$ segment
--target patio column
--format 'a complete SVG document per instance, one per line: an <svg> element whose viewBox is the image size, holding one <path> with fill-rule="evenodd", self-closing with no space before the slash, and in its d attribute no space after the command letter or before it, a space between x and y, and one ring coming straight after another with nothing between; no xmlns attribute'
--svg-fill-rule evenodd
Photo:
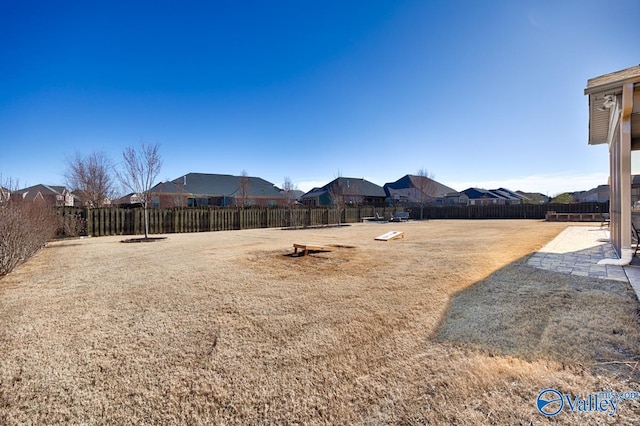
<svg viewBox="0 0 640 426"><path fill-rule="evenodd" d="M620 160L620 190L621 212L620 233L621 231L620 245L621 249L627 249L631 250L631 210L632 206L631 197L631 116L633 109L633 99L634 83L627 83L623 85L621 116L620 121L620 149L621 153Z"/></svg>
<svg viewBox="0 0 640 426"><path fill-rule="evenodd" d="M611 220L611 241L620 258L628 258L628 250L631 250L631 129L631 115L633 108L633 83L628 83L623 85L622 101L620 107L611 108L611 125L609 133L610 143L610 160L611 194L610 206Z"/></svg>

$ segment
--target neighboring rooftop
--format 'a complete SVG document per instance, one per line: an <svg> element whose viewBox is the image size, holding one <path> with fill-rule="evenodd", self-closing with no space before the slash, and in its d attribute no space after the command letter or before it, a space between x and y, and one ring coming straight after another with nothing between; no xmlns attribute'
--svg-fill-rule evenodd
<svg viewBox="0 0 640 426"><path fill-rule="evenodd" d="M222 174L194 173L189 173L168 183L161 183L155 186L153 192L184 193L197 195L220 196L238 196L241 189L243 176L238 176ZM259 177L250 177L246 177L248 183L246 187L247 196L254 198L258 197L281 198L280 190L273 184Z"/></svg>
<svg viewBox="0 0 640 426"><path fill-rule="evenodd" d="M438 182L430 177L414 175L405 175L397 181L385 184L384 188L388 196L392 196L394 192L404 195L410 195L406 192L414 189L423 190L429 198L441 198L450 193L456 192L454 189Z"/></svg>

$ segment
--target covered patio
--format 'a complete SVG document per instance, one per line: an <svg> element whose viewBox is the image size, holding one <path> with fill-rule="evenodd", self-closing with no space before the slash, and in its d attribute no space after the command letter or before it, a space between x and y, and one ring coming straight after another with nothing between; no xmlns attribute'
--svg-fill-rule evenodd
<svg viewBox="0 0 640 426"><path fill-rule="evenodd" d="M589 145L609 144L610 183L610 236L612 245L619 259L603 259L598 263L626 265L633 259L632 238L633 204L632 193L632 151L640 151L640 65L600 76L588 80L585 92L589 100L589 137L588 141Z"/></svg>

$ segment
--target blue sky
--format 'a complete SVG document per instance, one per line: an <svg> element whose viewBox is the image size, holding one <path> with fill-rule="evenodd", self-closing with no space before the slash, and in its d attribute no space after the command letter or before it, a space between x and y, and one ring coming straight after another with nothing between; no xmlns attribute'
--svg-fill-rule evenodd
<svg viewBox="0 0 640 426"><path fill-rule="evenodd" d="M588 100L583 93L588 78L640 64L640 2L633 0L534 0L337 1L329 0L96 2L5 0L0 6L0 174L25 186L39 183L62 184L66 158L78 152L105 151L119 162L123 148L143 141L160 144L164 163L160 179L173 179L189 172L239 174L243 171L281 185L286 175L304 191L340 176L361 177L381 185L424 167L435 179L460 191L470 186L498 187L552 194L585 189L606 182L608 174L608 147L587 145Z"/></svg>

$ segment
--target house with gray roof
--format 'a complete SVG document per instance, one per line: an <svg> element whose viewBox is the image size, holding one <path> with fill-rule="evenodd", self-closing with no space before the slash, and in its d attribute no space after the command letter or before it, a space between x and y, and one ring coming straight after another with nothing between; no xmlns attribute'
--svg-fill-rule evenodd
<svg viewBox="0 0 640 426"><path fill-rule="evenodd" d="M447 194L455 193L455 190L434 180L426 176L406 175L395 182L385 184L384 187L385 192L390 201L399 204L445 204L445 199Z"/></svg>
<svg viewBox="0 0 640 426"><path fill-rule="evenodd" d="M469 188L461 192L467 196L467 205L505 205L522 204L527 198L523 195L507 189L503 188L488 190L480 188Z"/></svg>
<svg viewBox="0 0 640 426"><path fill-rule="evenodd" d="M174 180L160 183L152 188L152 203L153 207L202 206L250 206L254 205L267 206L279 205L284 203L284 197L274 184L258 177L228 175L224 174L194 173L189 173Z"/></svg>
<svg viewBox="0 0 640 426"><path fill-rule="evenodd" d="M545 204L550 202L550 197L544 194L537 192L532 192L516 191L516 193L526 197L527 201L526 200L527 203L538 204Z"/></svg>
<svg viewBox="0 0 640 426"><path fill-rule="evenodd" d="M329 206L340 202L341 204L354 206L361 205L372 205L377 206L384 205L386 194L383 188L362 178L339 177L320 188L314 188L301 197L302 204L312 206ZM339 201L335 198L340 197Z"/></svg>
<svg viewBox="0 0 640 426"><path fill-rule="evenodd" d="M571 193L576 203L577 202L596 202L605 203L609 201L609 194L610 190L609 185L600 185L595 188L586 191L582 191ZM634 182L632 178L632 193L634 190Z"/></svg>
<svg viewBox="0 0 640 426"><path fill-rule="evenodd" d="M38 184L36 185L21 189L13 192L13 195L19 197L25 201L42 201L53 206L74 206L74 198L70 191L64 186L47 185L43 184Z"/></svg>

